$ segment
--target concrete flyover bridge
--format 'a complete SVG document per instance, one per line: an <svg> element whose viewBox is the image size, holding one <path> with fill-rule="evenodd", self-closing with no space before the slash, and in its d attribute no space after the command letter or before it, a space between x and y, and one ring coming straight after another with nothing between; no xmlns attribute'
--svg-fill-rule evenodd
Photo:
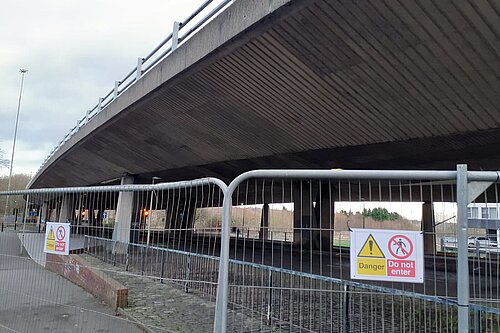
<svg viewBox="0 0 500 333"><path fill-rule="evenodd" d="M498 169L500 162L500 111L500 3L492 0L425 1L399 0L382 1L286 0L239 0L228 4L193 34L154 66L143 71L140 63L133 83L124 88L104 107L100 106L90 119L80 123L43 165L30 184L31 188L98 184L128 174L136 176L134 182L150 183L153 175L167 181L213 176L228 180L247 170L261 168L438 168L454 169L456 162L467 163L470 169ZM172 38L177 45L177 31Z"/></svg>

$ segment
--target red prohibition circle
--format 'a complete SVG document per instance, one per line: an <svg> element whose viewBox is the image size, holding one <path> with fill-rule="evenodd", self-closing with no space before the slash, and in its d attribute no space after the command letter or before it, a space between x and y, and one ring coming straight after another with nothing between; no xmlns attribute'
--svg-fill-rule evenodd
<svg viewBox="0 0 500 333"><path fill-rule="evenodd" d="M65 228L61 226L60 225L57 229L56 234L57 239L60 241L64 240L65 236ZM59 236L61 233L61 237Z"/></svg>
<svg viewBox="0 0 500 333"><path fill-rule="evenodd" d="M407 236L403 235L396 235L389 239L388 248L391 255L398 259L405 259L411 256L411 255L413 251L413 244L412 242ZM392 246L393 246L396 245L396 249L397 250L393 251ZM407 244L408 248L404 245Z"/></svg>

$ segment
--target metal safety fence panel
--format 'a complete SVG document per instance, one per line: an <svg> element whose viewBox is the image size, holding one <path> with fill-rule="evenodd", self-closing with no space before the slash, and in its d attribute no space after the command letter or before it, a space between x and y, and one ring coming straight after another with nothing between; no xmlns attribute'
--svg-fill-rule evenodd
<svg viewBox="0 0 500 333"><path fill-rule="evenodd" d="M229 186L224 206L223 236L215 332L226 332L468 332L471 327L477 332L499 332L497 261L491 242L486 252L482 247L474 256L469 245L474 232L467 228L468 187L497 179L497 172L467 172L466 166L459 166L457 171L417 171L273 170L251 171L235 179ZM393 231L399 234L414 232L422 235L423 283L412 283L397 281L374 281L369 278L357 280L351 278L351 263L358 263L351 258L350 249L353 232L356 228ZM471 302L468 293L470 280ZM485 230L481 229L480 235L485 236Z"/></svg>
<svg viewBox="0 0 500 333"><path fill-rule="evenodd" d="M214 306L218 275L222 216L212 213L221 210L226 185L218 179L208 178L198 180L150 185L121 185L89 187L42 189L0 192L0 197L9 198L10 206L23 207L12 217L9 206L1 221L0 248L0 332L37 332L45 330L56 332L79 331L140 332L146 330L156 332L199 329L210 332L213 328ZM49 254L44 252L68 245L69 255ZM187 313L177 316L171 314L173 300L182 311L183 306ZM71 226L68 239L54 222Z"/></svg>
<svg viewBox="0 0 500 333"><path fill-rule="evenodd" d="M499 195L500 191L499 184L493 181L484 181L482 182L469 182L468 193L469 203L467 207L468 232L467 245L468 264L470 272L469 284L471 317L471 332L500 332L500 294L499 290L500 274L500 215Z"/></svg>
<svg viewBox="0 0 500 333"><path fill-rule="evenodd" d="M127 185L0 192L22 208L10 214L10 208L4 212L0 245L0 327L6 331L29 332L47 328L57 332L75 328L116 331L134 331L138 326L154 331L311 332L499 332L498 281L498 225L497 172L472 172L459 165L456 171L406 171L278 170L254 171L241 175L227 188L221 181L214 179L152 185ZM413 232L422 236L423 283L351 278L352 246L354 232L396 231L400 236ZM70 223L71 256L44 255L51 222ZM365 241L370 250L388 252L376 237ZM406 250L395 242L395 252ZM98 302L91 294L103 299L108 305ZM27 311L35 315L22 316Z"/></svg>

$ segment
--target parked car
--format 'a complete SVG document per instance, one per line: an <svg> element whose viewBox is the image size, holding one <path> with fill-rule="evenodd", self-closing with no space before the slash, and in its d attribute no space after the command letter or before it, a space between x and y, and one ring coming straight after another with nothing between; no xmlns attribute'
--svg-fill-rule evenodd
<svg viewBox="0 0 500 333"><path fill-rule="evenodd" d="M470 236L468 239L468 245L471 247L475 247L479 244L479 247L497 247L498 245L497 240L484 236Z"/></svg>

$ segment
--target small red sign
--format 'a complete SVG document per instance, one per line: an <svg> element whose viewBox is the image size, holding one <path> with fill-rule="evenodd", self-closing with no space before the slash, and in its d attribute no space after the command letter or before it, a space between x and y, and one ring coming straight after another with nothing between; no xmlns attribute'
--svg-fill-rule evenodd
<svg viewBox="0 0 500 333"><path fill-rule="evenodd" d="M64 242L56 241L55 244L55 251L60 252L65 252L66 244L66 242Z"/></svg>
<svg viewBox="0 0 500 333"><path fill-rule="evenodd" d="M407 236L403 235L396 235L389 239L388 245L388 249L392 256L398 259L405 259L411 256L414 247L412 242Z"/></svg>
<svg viewBox="0 0 500 333"><path fill-rule="evenodd" d="M387 259L387 276L412 278L416 277L416 262L413 260L397 260Z"/></svg>

